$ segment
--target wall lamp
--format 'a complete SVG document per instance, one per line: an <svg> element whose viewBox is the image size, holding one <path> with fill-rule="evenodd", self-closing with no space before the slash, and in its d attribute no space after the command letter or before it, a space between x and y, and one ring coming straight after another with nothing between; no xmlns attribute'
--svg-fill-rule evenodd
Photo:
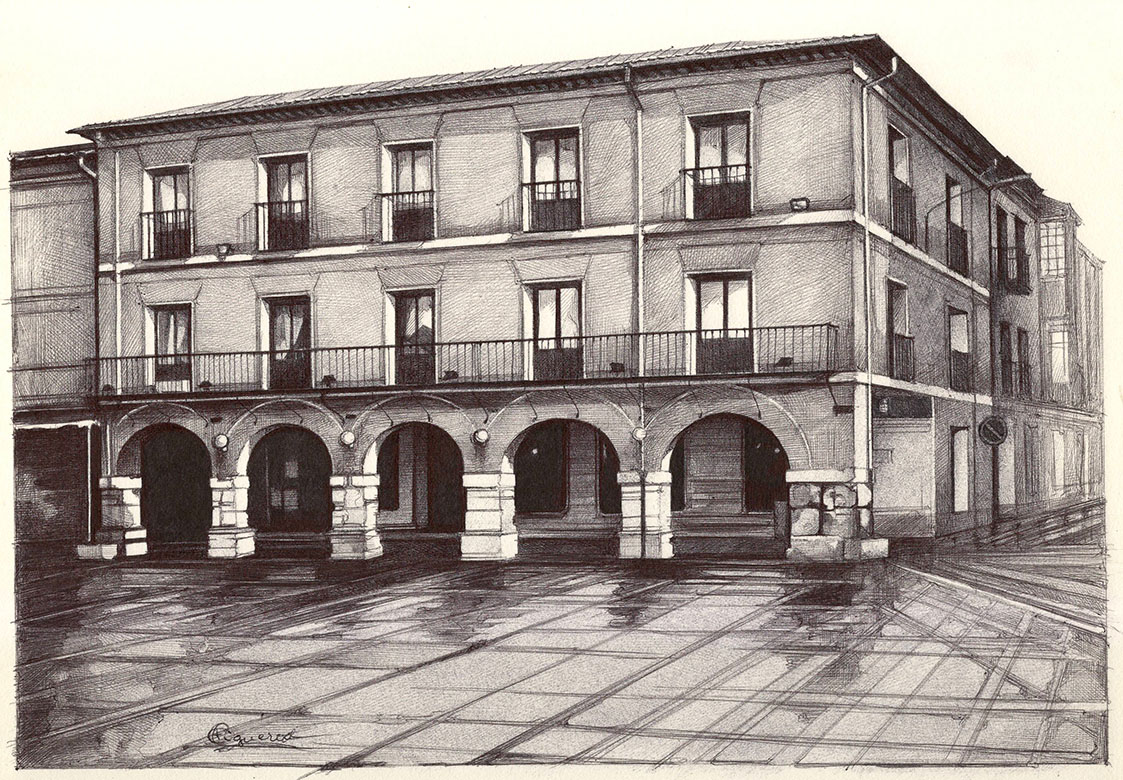
<svg viewBox="0 0 1123 780"><path fill-rule="evenodd" d="M631 435L634 440L638 442L642 442L646 438L647 432L645 428L641 426L637 426L631 431Z"/></svg>
<svg viewBox="0 0 1123 780"><path fill-rule="evenodd" d="M798 198L792 198L789 202L791 212L804 212L809 210L810 206L810 200L806 197L802 197Z"/></svg>
<svg viewBox="0 0 1123 780"><path fill-rule="evenodd" d="M472 439L474 443L480 446L486 445L490 438L490 432L485 428L479 428L472 433Z"/></svg>
<svg viewBox="0 0 1123 780"><path fill-rule="evenodd" d="M229 445L229 439L227 435L221 433L214 436L212 442L215 448L220 451L225 452Z"/></svg>
<svg viewBox="0 0 1123 780"><path fill-rule="evenodd" d="M356 436L354 432L350 430L343 430L339 436L339 440L342 445L349 448L355 444Z"/></svg>

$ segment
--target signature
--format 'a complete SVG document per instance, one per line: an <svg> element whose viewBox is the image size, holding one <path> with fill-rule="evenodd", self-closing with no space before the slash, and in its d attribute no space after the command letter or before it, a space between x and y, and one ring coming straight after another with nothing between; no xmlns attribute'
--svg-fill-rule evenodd
<svg viewBox="0 0 1123 780"><path fill-rule="evenodd" d="M299 746L290 743L298 738L295 733L295 728L285 732L263 732L243 734L236 732L226 723L221 722L214 725L207 734L207 741L216 747L219 752L245 747L286 747L295 748Z"/></svg>

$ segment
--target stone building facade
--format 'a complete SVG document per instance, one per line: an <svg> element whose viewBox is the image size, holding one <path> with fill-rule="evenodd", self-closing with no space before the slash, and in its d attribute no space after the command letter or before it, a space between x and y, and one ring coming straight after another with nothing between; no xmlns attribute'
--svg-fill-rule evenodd
<svg viewBox="0 0 1123 780"><path fill-rule="evenodd" d="M1102 494L1098 262L1075 241L1075 216L986 140L877 36L786 43L738 43L243 99L77 128L96 157L96 351L84 396L95 410L100 446L100 523L82 552L95 557L195 550L216 557L294 553L370 559L396 540L426 538L456 544L465 559L495 560L534 550L582 550L638 559L684 555L786 555L792 559L851 560L885 555L891 539L961 534L1036 504L1028 473L1052 462L1019 439L1030 418L1063 428L1064 446L1089 454L1054 501L1090 500ZM1048 310L1069 329L1064 377L1082 376L1082 394L1043 391ZM1041 229L1063 214L1064 272L1041 277ZM1019 372L1039 374L1028 394L1001 383L1012 359L1002 322L1024 332ZM997 451L977 440L978 423L998 411L1012 434Z"/></svg>

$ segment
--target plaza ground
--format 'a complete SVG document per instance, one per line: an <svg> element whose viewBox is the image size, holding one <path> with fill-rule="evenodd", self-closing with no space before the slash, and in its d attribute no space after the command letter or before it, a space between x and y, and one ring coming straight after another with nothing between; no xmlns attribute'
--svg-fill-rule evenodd
<svg viewBox="0 0 1123 780"><path fill-rule="evenodd" d="M1097 545L1073 544L1022 550L982 550L847 566L795 566L780 562L517 561L493 565L440 559L406 547L369 562L238 560L36 564L22 570L18 609L18 761L21 766L207 767L254 764L329 768L374 765L549 763L997 764L1102 763L1106 753L1106 645L1102 626L1103 562ZM238 742L263 734L269 742Z"/></svg>

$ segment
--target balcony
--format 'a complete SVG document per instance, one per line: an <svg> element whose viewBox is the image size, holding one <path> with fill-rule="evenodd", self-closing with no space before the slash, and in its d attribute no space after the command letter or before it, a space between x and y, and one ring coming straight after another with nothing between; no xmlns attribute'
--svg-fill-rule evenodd
<svg viewBox="0 0 1123 780"><path fill-rule="evenodd" d="M186 209L169 211L147 212L141 214L142 242L142 260L161 260L185 258L190 256L193 250L192 231L192 212Z"/></svg>
<svg viewBox="0 0 1123 780"><path fill-rule="evenodd" d="M911 244L915 244L916 236L916 210L915 197L911 187L895 177L891 177L891 230L894 235Z"/></svg>
<svg viewBox="0 0 1123 780"><path fill-rule="evenodd" d="M958 391L971 392L973 384L973 371L970 353L960 352L952 350L950 354L950 389Z"/></svg>
<svg viewBox="0 0 1123 780"><path fill-rule="evenodd" d="M891 348L889 356L889 362L890 378L906 381L913 381L915 377L914 338L903 334L893 334L891 340Z"/></svg>
<svg viewBox="0 0 1123 780"><path fill-rule="evenodd" d="M527 230L533 232L575 230L581 228L581 213L580 184L579 180L563 180L557 181L528 183L523 185L525 214L527 214Z"/></svg>
<svg viewBox="0 0 1123 780"><path fill-rule="evenodd" d="M751 214L751 192L748 165L729 165L721 166L683 169L689 218L700 220L745 217Z"/></svg>
<svg viewBox="0 0 1123 780"><path fill-rule="evenodd" d="M295 200L291 201L270 201L256 204L256 228L259 251L277 251L306 249L309 245L309 230L308 205L306 200Z"/></svg>
<svg viewBox="0 0 1123 780"><path fill-rule="evenodd" d="M434 190L429 190L386 193L382 194L384 223L388 226L385 239L391 242L412 242L429 240L434 237Z"/></svg>
<svg viewBox="0 0 1123 780"><path fill-rule="evenodd" d="M969 276L969 260L967 232L963 227L949 222L947 226L947 264L950 269L964 276Z"/></svg>
<svg viewBox="0 0 1123 780"><path fill-rule="evenodd" d="M829 324L714 331L683 331L554 338L437 343L425 345L339 347L299 350L105 358L100 361L97 384L101 397L132 397L171 394L206 394L306 390L348 390L403 386L440 386L622 380L638 377L641 348L645 357L646 378L694 376L801 374L843 370L850 365L839 353L839 328Z"/></svg>

